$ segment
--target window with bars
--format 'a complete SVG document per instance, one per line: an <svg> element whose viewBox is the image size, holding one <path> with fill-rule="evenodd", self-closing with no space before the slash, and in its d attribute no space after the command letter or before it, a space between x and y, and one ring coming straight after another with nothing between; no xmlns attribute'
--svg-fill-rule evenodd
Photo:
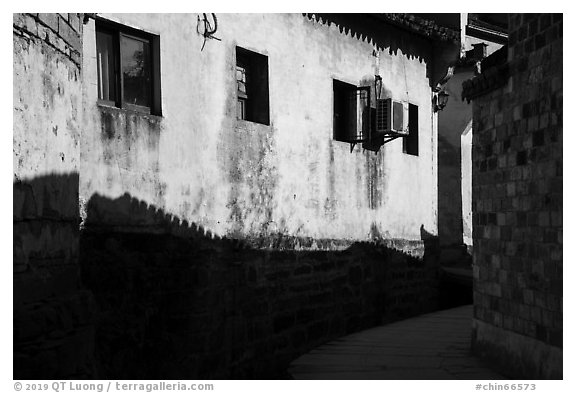
<svg viewBox="0 0 576 393"><path fill-rule="evenodd" d="M143 32L115 23L98 20L96 24L96 51L98 87L98 98L100 103L151 114L161 115L160 100L160 80L159 37L148 33Z"/></svg>
<svg viewBox="0 0 576 393"><path fill-rule="evenodd" d="M364 86L359 87L335 79L333 81L333 139L339 141L351 143L355 143L362 142L367 140L370 132L373 112L370 106L370 86Z"/></svg>
<svg viewBox="0 0 576 393"><path fill-rule="evenodd" d="M236 74L237 96L237 118L266 125L270 125L269 104L268 75L268 60L267 56L236 46Z"/></svg>

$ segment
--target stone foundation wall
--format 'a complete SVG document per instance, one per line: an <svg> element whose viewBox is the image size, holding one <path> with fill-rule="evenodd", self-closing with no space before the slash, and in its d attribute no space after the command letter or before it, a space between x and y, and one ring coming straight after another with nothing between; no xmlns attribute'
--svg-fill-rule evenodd
<svg viewBox="0 0 576 393"><path fill-rule="evenodd" d="M94 303L90 293L81 288L78 262L79 248L78 177L80 152L79 145L81 102L81 61L82 29L81 14L13 14L13 168L14 172L13 193L13 254L14 284L13 300L14 344L13 350L15 379L91 378L94 374L93 352L94 336L93 319Z"/></svg>
<svg viewBox="0 0 576 393"><path fill-rule="evenodd" d="M186 223L126 195L113 201L95 195L88 204L87 215L81 239L81 261L83 282L94 293L98 306L96 352L100 378L217 378L281 378L289 362L301 354L326 341L383 322L437 309L438 286L436 259L428 239L424 261L389 248L366 243L353 244L342 250L299 251L287 248L256 249L244 241L216 237L200 227ZM120 225L110 225L110 216L128 219Z"/></svg>

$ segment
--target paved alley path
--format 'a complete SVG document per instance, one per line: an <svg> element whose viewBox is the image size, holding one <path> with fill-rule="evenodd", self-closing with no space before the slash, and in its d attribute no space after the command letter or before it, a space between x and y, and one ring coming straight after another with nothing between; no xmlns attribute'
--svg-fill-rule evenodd
<svg viewBox="0 0 576 393"><path fill-rule="evenodd" d="M506 379L488 367L470 354L472 305L451 309L424 315L359 332L322 345L292 362L288 371L295 379L371 379L394 380L427 379L436 380L473 379Z"/></svg>

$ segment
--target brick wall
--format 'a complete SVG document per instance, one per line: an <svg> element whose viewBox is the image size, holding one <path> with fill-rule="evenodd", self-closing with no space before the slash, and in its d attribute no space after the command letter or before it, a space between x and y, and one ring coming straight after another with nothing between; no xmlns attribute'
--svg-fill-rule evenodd
<svg viewBox="0 0 576 393"><path fill-rule="evenodd" d="M425 260L415 258L387 247L364 243L345 245L336 241L288 238L275 240L272 248L258 249L243 241L217 237L197 226L178 219L125 194L122 198L110 199L96 195L88 201L80 247L83 283L95 294L98 311L96 350L99 378L163 378L254 378L261 379L282 377L290 361L323 342L383 322L437 309L437 269L433 238L425 238ZM310 250L311 243L321 248L328 246L342 250ZM296 251L294 244L309 251Z"/></svg>
<svg viewBox="0 0 576 393"><path fill-rule="evenodd" d="M93 299L89 293L81 288L78 262L79 248L78 179L81 100L81 14L14 14L13 19L13 107L13 159L14 181L13 185L14 353L14 379L26 379L87 378L93 376Z"/></svg>
<svg viewBox="0 0 576 393"><path fill-rule="evenodd" d="M562 378L562 205L562 15L540 14L514 14L509 17L509 40L507 64L495 65L475 82L465 85L466 95L473 98L473 224L474 252L474 351L501 364L511 376L522 378ZM482 90L475 95L473 86Z"/></svg>

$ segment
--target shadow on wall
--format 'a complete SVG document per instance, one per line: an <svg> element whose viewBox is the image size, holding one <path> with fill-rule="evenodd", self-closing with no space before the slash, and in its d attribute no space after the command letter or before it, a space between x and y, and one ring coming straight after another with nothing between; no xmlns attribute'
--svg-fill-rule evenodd
<svg viewBox="0 0 576 393"><path fill-rule="evenodd" d="M81 288L78 261L79 250L78 173L62 175L47 175L24 181L16 176L13 185L13 378L18 379L59 379L63 378L86 379L94 377L94 302L91 293Z"/></svg>
<svg viewBox="0 0 576 393"><path fill-rule="evenodd" d="M462 193L462 182L461 155L460 146L455 147L450 143L449 139L442 135L438 135L438 155L439 159L438 166L438 228L439 238L441 246L447 246L458 247L463 245Z"/></svg>
<svg viewBox="0 0 576 393"><path fill-rule="evenodd" d="M349 333L380 324L384 320L398 319L437 309L438 277L435 238L423 231L427 251L424 260L372 243L356 243L341 251L297 251L293 248L319 240L286 237L261 239L270 249L255 248L243 240L221 238L192 223L188 223L126 195L113 200L97 195L90 199L80 241L80 262L83 282L93 293L97 302L96 351L98 378L113 379L160 379L175 378L248 379L287 378L285 371L290 361L322 343ZM325 243L320 247L331 247L335 244Z"/></svg>
<svg viewBox="0 0 576 393"><path fill-rule="evenodd" d="M433 28L430 21L402 14L390 14L386 16L375 14L360 14L310 13L304 15L308 20L328 26L335 25L341 33L365 42L371 43L379 50L383 51L387 50L390 55L398 56L399 50L409 59L416 59L420 62L426 62L426 74L429 79L430 87L435 87L438 80L445 76L449 64L458 58L460 49L459 40L455 32L445 28ZM415 29L418 33L410 30Z"/></svg>
<svg viewBox="0 0 576 393"><path fill-rule="evenodd" d="M95 195L88 201L83 230L79 226L78 199L78 174L47 176L24 182L16 179L14 186L14 379L163 379L226 378L247 379L288 378L285 371L290 361L320 344L358 330L436 309L438 294L436 239L423 231L425 255L421 260L376 243L355 243L340 251L295 251L299 247L337 248L343 245L336 241L283 237L247 241L216 237L201 227L180 220L128 195L115 199Z"/></svg>
<svg viewBox="0 0 576 393"><path fill-rule="evenodd" d="M376 17L369 17L365 14L335 14L315 13L313 14L305 14L309 20L329 26L333 24L337 26L341 34L349 35L363 41L373 42L376 47L380 50L388 50L389 54L393 55L397 55L399 49L411 59L416 58L422 61L431 55L426 48L426 40L398 27L392 26L389 21L386 22Z"/></svg>

